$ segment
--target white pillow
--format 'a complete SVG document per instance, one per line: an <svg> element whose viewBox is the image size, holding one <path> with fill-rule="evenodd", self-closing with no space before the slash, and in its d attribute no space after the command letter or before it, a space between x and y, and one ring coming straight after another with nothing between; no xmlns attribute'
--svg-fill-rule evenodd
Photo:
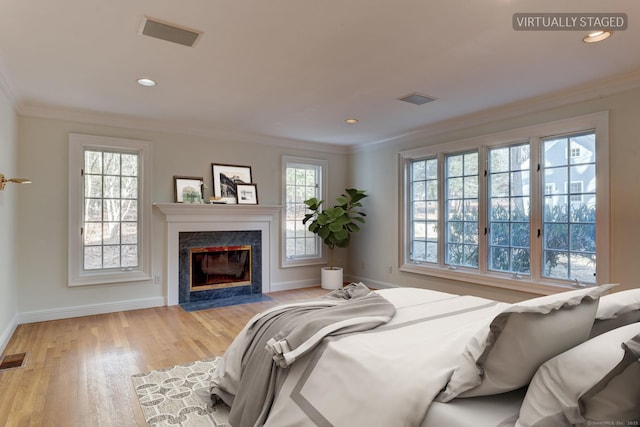
<svg viewBox="0 0 640 427"><path fill-rule="evenodd" d="M627 423L640 417L640 322L619 328L598 336L555 357L541 366L532 380L522 405L516 427L572 426L576 424L636 425ZM598 420L602 423L591 423Z"/></svg>
<svg viewBox="0 0 640 427"><path fill-rule="evenodd" d="M437 400L445 402L457 397L466 397L496 394L518 389L529 383L539 366L549 359L586 340L589 336L596 313L599 296L616 285L603 285L555 294L528 300L512 305L494 318L489 325L482 328L468 343L445 389L438 395Z"/></svg>
<svg viewBox="0 0 640 427"><path fill-rule="evenodd" d="M608 295L603 295L600 300L593 328L590 336L593 337L613 329L635 322L640 322L640 288L636 288L613 293Z"/></svg>

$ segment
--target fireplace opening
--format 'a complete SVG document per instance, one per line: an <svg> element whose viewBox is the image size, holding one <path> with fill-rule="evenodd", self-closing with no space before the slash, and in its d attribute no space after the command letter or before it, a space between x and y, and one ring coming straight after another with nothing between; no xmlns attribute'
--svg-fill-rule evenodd
<svg viewBox="0 0 640 427"><path fill-rule="evenodd" d="M189 252L190 264L190 291L196 291L245 285L252 284L252 245L244 245L242 246L229 246L194 248L190 248Z"/></svg>

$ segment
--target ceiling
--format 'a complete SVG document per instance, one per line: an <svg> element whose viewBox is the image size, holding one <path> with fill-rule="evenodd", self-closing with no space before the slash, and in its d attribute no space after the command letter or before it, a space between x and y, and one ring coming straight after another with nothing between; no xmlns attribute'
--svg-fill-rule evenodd
<svg viewBox="0 0 640 427"><path fill-rule="evenodd" d="M107 119L112 124L264 141L315 142L353 146L386 141L445 123L461 123L486 111L518 111L514 107L567 98L588 88L640 86L640 0L311 0L2 0L0 18L0 82L22 114L71 118L75 120L98 121ZM511 23L514 13L627 13L629 28L598 44L582 43L586 31L515 31ZM203 32L193 48L138 34L145 16ZM438 99L419 107L396 99L415 91ZM158 86L146 89L135 82L140 76L156 79ZM348 126L343 120L354 116L360 123Z"/></svg>

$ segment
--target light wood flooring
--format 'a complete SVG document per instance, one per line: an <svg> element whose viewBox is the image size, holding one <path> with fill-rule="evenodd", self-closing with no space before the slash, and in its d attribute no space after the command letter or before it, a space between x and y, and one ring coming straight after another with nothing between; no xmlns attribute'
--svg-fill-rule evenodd
<svg viewBox="0 0 640 427"><path fill-rule="evenodd" d="M328 292L318 287L271 293L272 301L218 308L187 313L178 306L154 308L19 325L3 354L28 353L28 359L25 367L0 371L0 426L120 427L145 425L131 381L131 375L214 356L221 356L242 327L253 315L277 304L324 295Z"/></svg>

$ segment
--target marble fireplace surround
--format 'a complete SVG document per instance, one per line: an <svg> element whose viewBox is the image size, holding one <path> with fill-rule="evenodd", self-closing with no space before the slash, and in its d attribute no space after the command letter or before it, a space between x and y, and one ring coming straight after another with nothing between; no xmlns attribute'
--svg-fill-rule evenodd
<svg viewBox="0 0 640 427"><path fill-rule="evenodd" d="M274 228L274 223L277 219L282 206L262 205L222 205L200 204L166 203L158 203L154 205L164 214L166 219L167 259L167 305L179 305L179 236L181 232L234 231L256 230L261 232L262 272L262 292L267 294L270 290L271 260L270 255L271 241L271 233Z"/></svg>

